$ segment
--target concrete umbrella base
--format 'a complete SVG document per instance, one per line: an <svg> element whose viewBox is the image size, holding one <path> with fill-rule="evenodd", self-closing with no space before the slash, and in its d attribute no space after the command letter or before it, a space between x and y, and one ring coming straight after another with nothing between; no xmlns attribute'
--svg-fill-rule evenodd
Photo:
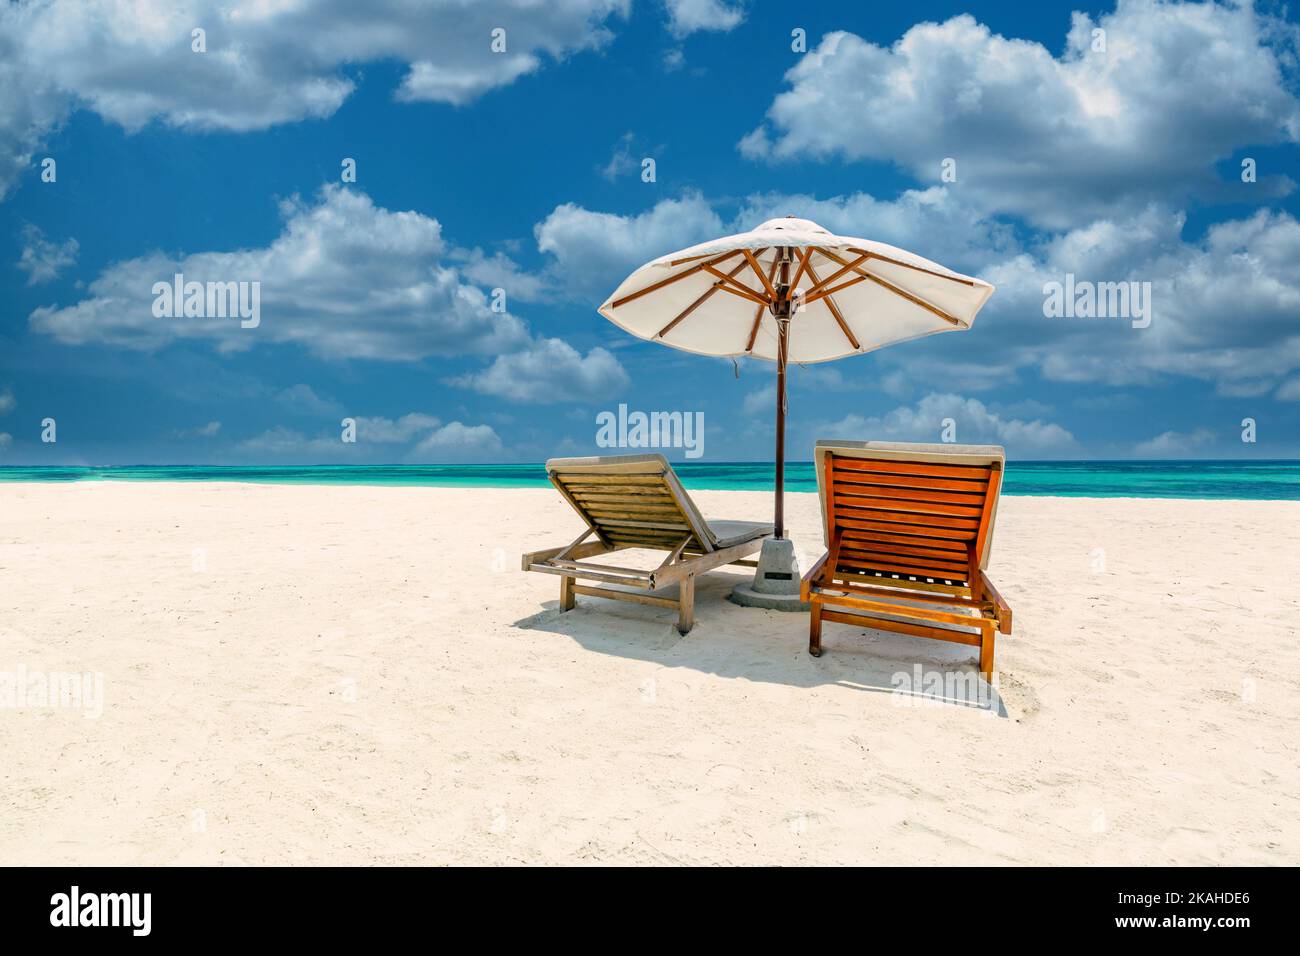
<svg viewBox="0 0 1300 956"><path fill-rule="evenodd" d="M809 610L810 604L799 599L801 575L792 540L768 538L763 543L753 581L734 586L729 599L742 606L765 608L773 610L795 612Z"/></svg>

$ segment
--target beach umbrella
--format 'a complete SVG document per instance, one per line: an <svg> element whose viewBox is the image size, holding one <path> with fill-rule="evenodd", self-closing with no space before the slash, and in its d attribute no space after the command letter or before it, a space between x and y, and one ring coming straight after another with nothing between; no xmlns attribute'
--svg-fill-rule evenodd
<svg viewBox="0 0 1300 956"><path fill-rule="evenodd" d="M767 221L749 232L723 237L665 255L634 270L599 308L601 314L632 335L682 350L708 356L760 358L776 362L775 538L784 538L783 484L787 362L821 363L936 333L968 329L995 288L987 282L958 273L905 250L867 239L834 235L812 221L791 216ZM845 403L831 399L825 409L843 413Z"/></svg>

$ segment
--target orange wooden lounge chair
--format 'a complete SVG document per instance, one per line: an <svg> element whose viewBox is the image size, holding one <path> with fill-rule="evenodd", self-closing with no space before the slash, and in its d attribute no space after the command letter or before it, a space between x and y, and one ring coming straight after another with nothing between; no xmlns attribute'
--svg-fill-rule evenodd
<svg viewBox="0 0 1300 956"><path fill-rule="evenodd" d="M978 646L980 672L991 681L995 631L1010 635L1013 613L986 575L1004 465L1004 450L998 446L818 441L815 453L827 553L804 575L801 598L811 603L809 653L820 656L824 620Z"/></svg>

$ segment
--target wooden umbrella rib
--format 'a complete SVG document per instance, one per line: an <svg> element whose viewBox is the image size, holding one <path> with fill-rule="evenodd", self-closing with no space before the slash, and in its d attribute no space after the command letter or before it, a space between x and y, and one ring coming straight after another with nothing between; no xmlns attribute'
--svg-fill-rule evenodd
<svg viewBox="0 0 1300 956"><path fill-rule="evenodd" d="M852 269L867 279L873 282L945 320L956 326L960 327L964 324L959 320L938 307L878 276L865 270L860 265ZM818 248L822 253L833 261L846 264L844 260L828 250ZM873 258L877 258L874 254L870 254Z"/></svg>
<svg viewBox="0 0 1300 956"><path fill-rule="evenodd" d="M704 270L721 280L720 288L726 291L749 298L756 302L767 304L767 300L756 290L728 275L723 273L710 265L706 265Z"/></svg>
<svg viewBox="0 0 1300 956"><path fill-rule="evenodd" d="M860 350L861 346L847 324L839 309L830 295L826 294L822 297L827 307L855 351ZM821 284L812 265L809 257L807 264L807 270L815 284Z"/></svg>
<svg viewBox="0 0 1300 956"><path fill-rule="evenodd" d="M761 321L764 309L760 307L757 312L748 340L745 350L746 354L752 353L757 334Z"/></svg>
<svg viewBox="0 0 1300 956"><path fill-rule="evenodd" d="M723 280L717 280L699 297L665 326L655 334L655 338L661 338L674 328L714 294L723 283ZM738 265L729 273L733 277L749 265L745 260Z"/></svg>
<svg viewBox="0 0 1300 956"><path fill-rule="evenodd" d="M811 301L816 297L816 293L820 292L849 271L853 271L863 262L869 258L868 254L863 254L850 263L846 263L837 271L822 280L818 281L805 293L806 301ZM825 255L825 250L817 249Z"/></svg>
<svg viewBox="0 0 1300 956"><path fill-rule="evenodd" d="M766 307L767 301L751 293L743 292L729 284L723 283L718 288L722 291L740 298Z"/></svg>
<svg viewBox="0 0 1300 956"><path fill-rule="evenodd" d="M733 250L710 260L703 262L619 299L610 304L610 308L617 308L631 301L706 269L720 275L712 267L739 254L738 251Z"/></svg>
<svg viewBox="0 0 1300 956"><path fill-rule="evenodd" d="M702 259L712 258L717 253L710 253L681 258L673 260L668 263L671 266L675 266L690 262L696 262ZM752 251L756 256L760 256L767 251L768 247L761 247ZM737 250L733 250L725 255L734 255Z"/></svg>
<svg viewBox="0 0 1300 956"><path fill-rule="evenodd" d="M771 280L765 275L757 259L751 250L745 249L743 253L750 266L762 284L769 298L774 301L777 297L776 291L772 284Z"/></svg>
<svg viewBox="0 0 1300 956"><path fill-rule="evenodd" d="M849 247L848 251L854 253L862 253L872 258L905 268L973 287L976 283L972 280L935 271L876 253Z"/></svg>
<svg viewBox="0 0 1300 956"><path fill-rule="evenodd" d="M829 288L824 284L818 291L813 294L805 296L804 301L807 304L832 295L836 293L859 283L867 280L867 276L863 275L858 275L836 286Z"/></svg>
<svg viewBox="0 0 1300 956"><path fill-rule="evenodd" d="M755 316L748 339L745 350L746 355L751 353L753 348L760 325L763 314L765 310L765 306L760 305L756 310ZM773 261L768 276L769 285L775 277L781 257L777 256Z"/></svg>
<svg viewBox="0 0 1300 956"><path fill-rule="evenodd" d="M814 250L813 248L805 248L801 260L789 287L792 295L797 288L800 280L809 263Z"/></svg>
<svg viewBox="0 0 1300 956"><path fill-rule="evenodd" d="M863 273L864 277L903 298L960 328L964 325L962 321L930 303L894 285L887 280L870 273Z"/></svg>

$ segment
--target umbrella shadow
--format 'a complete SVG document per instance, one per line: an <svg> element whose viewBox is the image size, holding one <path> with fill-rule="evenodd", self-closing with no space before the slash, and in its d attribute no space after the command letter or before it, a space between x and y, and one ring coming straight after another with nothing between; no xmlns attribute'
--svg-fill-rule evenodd
<svg viewBox="0 0 1300 956"><path fill-rule="evenodd" d="M978 654L963 646L848 625L824 624L822 657L816 659L807 653L808 615L737 606L726 599L732 587L750 576L716 571L700 578L696 586L696 624L687 636L677 633L676 612L581 595L572 611L560 612L557 601L545 602L543 610L514 622L514 628L566 637L590 651L718 676L803 688L834 686L890 695L899 706L947 706L977 709L998 717L1010 716L1000 695L978 673ZM661 596L676 597L676 588L669 588Z"/></svg>

